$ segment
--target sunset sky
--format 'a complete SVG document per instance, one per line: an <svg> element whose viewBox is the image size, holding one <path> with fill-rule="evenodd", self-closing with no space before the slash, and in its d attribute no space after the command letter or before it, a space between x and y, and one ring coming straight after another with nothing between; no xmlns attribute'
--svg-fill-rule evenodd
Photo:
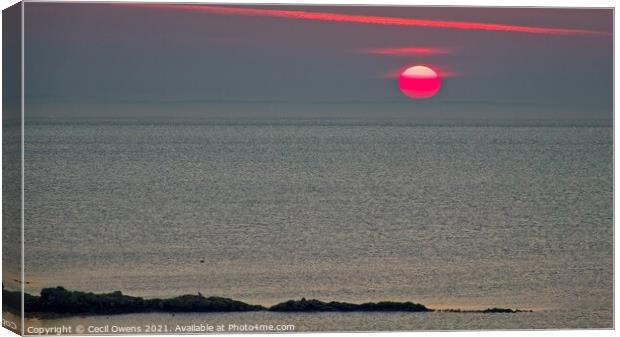
<svg viewBox="0 0 620 337"><path fill-rule="evenodd" d="M566 119L611 120L613 67L612 10L606 9L363 7L337 6L274 6L26 3L25 88L27 117L62 118L66 117L109 118L399 118ZM398 90L398 73L408 67L418 64L432 66L442 77L442 89L432 98L418 101L408 98Z"/></svg>

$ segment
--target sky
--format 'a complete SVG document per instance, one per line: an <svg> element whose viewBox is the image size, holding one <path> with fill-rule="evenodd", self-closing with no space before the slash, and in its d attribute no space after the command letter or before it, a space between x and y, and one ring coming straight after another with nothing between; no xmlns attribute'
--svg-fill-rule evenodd
<svg viewBox="0 0 620 337"><path fill-rule="evenodd" d="M25 4L25 83L26 115L33 118L172 119L214 118L219 119L252 118L422 118L586 120L611 120L613 116L613 13L611 9L428 7L210 5L99 3L35 3ZM398 73L413 65L426 65L436 70L442 78L441 90L433 98L414 100L402 94L398 87Z"/></svg>

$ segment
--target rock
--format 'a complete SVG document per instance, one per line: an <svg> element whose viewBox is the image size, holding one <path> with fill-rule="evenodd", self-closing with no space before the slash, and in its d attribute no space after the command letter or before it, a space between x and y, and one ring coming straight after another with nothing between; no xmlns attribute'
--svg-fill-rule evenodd
<svg viewBox="0 0 620 337"><path fill-rule="evenodd" d="M141 312L148 309L145 300L140 297L127 296L118 291L106 294L96 294L88 292L69 291L60 286L56 288L46 288L41 291L41 295L38 302L39 310L44 312L63 313L78 313L107 314L124 313Z"/></svg>
<svg viewBox="0 0 620 337"><path fill-rule="evenodd" d="M495 307L493 308L489 308L481 311L479 312L486 313L512 313L529 312L533 312L530 310L524 310L505 308L499 308Z"/></svg>
<svg viewBox="0 0 620 337"><path fill-rule="evenodd" d="M184 295L177 297L163 300L157 305L158 309L168 312L239 312L265 310L265 308L259 305L253 305L223 297L205 297L198 295Z"/></svg>
<svg viewBox="0 0 620 337"><path fill-rule="evenodd" d="M356 304L336 301L328 302L312 299L291 300L266 308L262 306L249 304L224 297L205 297L200 293L196 295L185 295L167 299L147 299L125 295L120 291L115 291L110 293L96 294L90 292L70 291L62 287L42 289L40 297L24 293L25 313L30 316L43 314L62 314L66 315L87 314L105 315L129 313L160 312L242 312L267 310L277 312L423 312L436 311L418 303L408 302L384 302ZM16 313L21 313L21 293L17 291L10 291L3 288L3 309ZM495 308L490 308L485 310L463 311L456 309L439 310L442 312L507 313L531 312L517 309Z"/></svg>
<svg viewBox="0 0 620 337"><path fill-rule="evenodd" d="M410 302L385 302L371 303L355 304L343 302L323 302L315 299L309 300L303 298L299 301L291 300L277 304L269 308L270 311L291 312L319 312L338 311L342 312L363 311L394 311L421 312L432 311L423 305Z"/></svg>

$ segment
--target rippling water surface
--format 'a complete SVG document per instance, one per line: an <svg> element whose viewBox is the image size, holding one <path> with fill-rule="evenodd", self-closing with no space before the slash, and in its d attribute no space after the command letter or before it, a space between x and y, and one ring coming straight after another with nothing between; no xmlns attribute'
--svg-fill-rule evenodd
<svg viewBox="0 0 620 337"><path fill-rule="evenodd" d="M60 319L73 322L227 321L292 321L301 330L339 330L612 327L613 254L612 127L490 126L419 126L408 124L311 123L296 121L276 122L155 124L121 123L32 124L26 127L26 270L27 292L36 293L43 287L61 285L69 289L105 292L120 290L133 296L164 297L198 292L267 305L298 297L357 302L387 300L412 300L436 308L484 308L492 306L534 309L535 313L508 315L452 314L279 314L267 313L180 315L156 314ZM59 321L50 319L30 323L46 325Z"/></svg>

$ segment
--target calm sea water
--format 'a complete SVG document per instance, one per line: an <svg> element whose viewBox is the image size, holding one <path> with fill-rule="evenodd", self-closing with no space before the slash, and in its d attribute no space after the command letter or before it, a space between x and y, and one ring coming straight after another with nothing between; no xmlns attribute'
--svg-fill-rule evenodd
<svg viewBox="0 0 620 337"><path fill-rule="evenodd" d="M66 322L240 322L296 324L298 330L331 330L613 327L613 189L612 127L473 126L281 121L277 122L144 124L132 123L31 124L26 127L26 214L26 290L34 294L44 287L61 285L69 289L103 292L121 290L126 294L150 297L166 297L198 292L267 305L298 297L357 302L388 300L411 300L435 308L485 308L493 306L532 309L534 313L508 315L452 314L279 314L267 313L180 315L151 314L61 319ZM59 323L52 319L29 321L39 326Z"/></svg>

